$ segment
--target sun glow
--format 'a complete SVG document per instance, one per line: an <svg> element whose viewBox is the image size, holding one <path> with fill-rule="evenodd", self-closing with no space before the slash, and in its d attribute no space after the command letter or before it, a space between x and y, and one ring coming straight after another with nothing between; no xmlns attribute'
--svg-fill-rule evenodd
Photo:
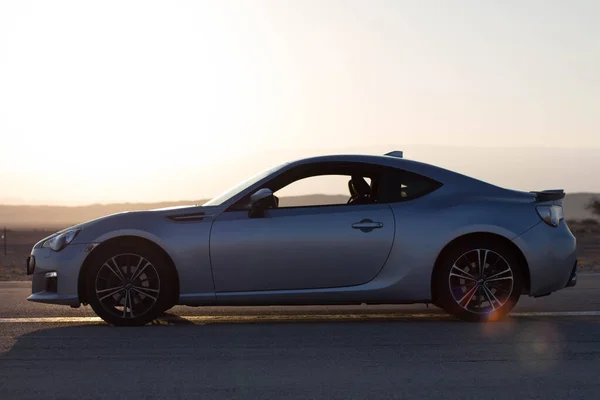
<svg viewBox="0 0 600 400"><path fill-rule="evenodd" d="M149 201L208 198L261 170L293 158L350 148L375 154L418 144L469 146L523 146L600 147L596 109L600 87L595 75L600 65L597 26L593 11L553 3L540 11L548 22L533 33L526 13L501 4L464 7L441 1L436 9L417 2L382 3L249 1L213 1L112 1L94 2L64 1L0 2L0 201L73 204L122 201ZM499 160L500 166L466 164L466 173L483 171L483 179L507 168ZM597 155L576 156L579 163L598 159ZM460 166L462 158L454 157L447 166ZM556 27L564 41L553 40ZM428 161L439 163L442 158L432 156Z"/></svg>

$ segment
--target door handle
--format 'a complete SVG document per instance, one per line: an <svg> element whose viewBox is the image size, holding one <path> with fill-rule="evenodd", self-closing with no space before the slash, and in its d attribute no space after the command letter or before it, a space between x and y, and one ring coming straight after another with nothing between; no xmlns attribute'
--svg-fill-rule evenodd
<svg viewBox="0 0 600 400"><path fill-rule="evenodd" d="M352 228L357 229L359 229L364 232L369 232L373 230L373 229L377 229L381 228L385 225L384 224L380 222L375 222L369 219L364 219L359 222L352 224Z"/></svg>

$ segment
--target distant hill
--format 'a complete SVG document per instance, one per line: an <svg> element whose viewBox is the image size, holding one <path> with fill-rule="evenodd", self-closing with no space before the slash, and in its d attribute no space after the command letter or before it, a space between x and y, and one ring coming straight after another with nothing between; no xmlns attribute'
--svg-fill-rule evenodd
<svg viewBox="0 0 600 400"><path fill-rule="evenodd" d="M83 206L30 206L0 205L0 226L5 226L12 229L19 228L37 228L64 227L83 222L103 216L120 212L125 211L143 210L173 206L185 205L202 204L202 201L197 202L191 201L180 201L178 202L144 203L96 204Z"/></svg>
<svg viewBox="0 0 600 400"><path fill-rule="evenodd" d="M34 229L60 228L87 221L95 218L124 211L144 210L175 206L202 204L207 200L198 200L196 201L183 201L152 203L142 203L98 204L83 206L26 206L0 205L0 228L4 226L11 229L27 228ZM565 218L569 220L577 219L594 218L593 214L584 208L594 196L600 197L600 194L586 193L573 193L566 196L564 203ZM315 195L288 197L280 199L281 205L296 205L335 204L344 203L347 199L347 195Z"/></svg>
<svg viewBox="0 0 600 400"><path fill-rule="evenodd" d="M24 228L33 229L42 229L60 227L65 227L107 215L125 211L146 210L175 206L200 205L208 200L162 202L158 203L131 203L97 204L82 206L48 206L0 205L0 228L5 227L12 229ZM342 195L318 195L294 196L280 199L281 205L339 204L347 201L348 196Z"/></svg>
<svg viewBox="0 0 600 400"><path fill-rule="evenodd" d="M600 199L600 194L596 193L573 193L566 196L563 203L564 212L566 220L575 220L591 218L599 219L598 217L593 215L590 210L587 210L586 207L590 202L591 199L595 197Z"/></svg>

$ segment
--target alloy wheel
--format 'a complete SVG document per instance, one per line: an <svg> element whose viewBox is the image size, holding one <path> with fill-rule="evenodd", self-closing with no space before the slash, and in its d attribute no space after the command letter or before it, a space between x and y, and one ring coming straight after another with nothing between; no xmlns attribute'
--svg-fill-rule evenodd
<svg viewBox="0 0 600 400"><path fill-rule="evenodd" d="M156 267L149 261L140 255L131 253L127 253L114 256L105 261L98 270L95 281L95 291L98 301L105 310L116 317L127 319L131 319L142 316L152 310L160 295L160 279Z"/></svg>
<svg viewBox="0 0 600 400"><path fill-rule="evenodd" d="M503 306L510 298L513 291L514 281L514 274L511 266L504 257L492 250L479 248L471 250L461 255L452 265L448 279L450 292L455 302L466 311L477 314L486 314L494 312Z"/></svg>

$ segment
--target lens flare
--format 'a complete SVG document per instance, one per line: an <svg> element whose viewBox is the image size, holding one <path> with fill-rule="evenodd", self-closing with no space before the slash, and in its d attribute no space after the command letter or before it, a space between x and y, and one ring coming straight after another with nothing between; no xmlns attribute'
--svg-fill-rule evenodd
<svg viewBox="0 0 600 400"><path fill-rule="evenodd" d="M538 372L546 372L555 368L562 355L563 343L563 339L562 335L555 325L546 322L538 321L534 322L527 322L517 334L515 338L515 348L516 356L523 367L531 371Z"/></svg>

